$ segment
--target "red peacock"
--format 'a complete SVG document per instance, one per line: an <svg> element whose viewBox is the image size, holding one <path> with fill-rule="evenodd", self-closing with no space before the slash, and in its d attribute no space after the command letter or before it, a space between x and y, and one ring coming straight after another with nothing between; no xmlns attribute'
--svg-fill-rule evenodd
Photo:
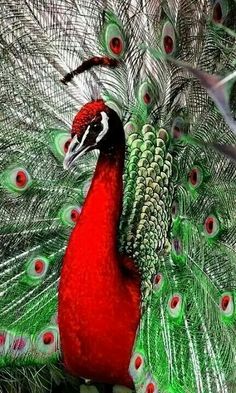
<svg viewBox="0 0 236 393"><path fill-rule="evenodd" d="M2 2L1 21L1 158L1 208L0 222L1 246L0 277L0 365L4 371L8 366L25 370L46 365L51 371L60 358L70 374L97 382L123 385L147 393L235 393L236 379L236 291L235 195L236 185L234 116L236 108L234 76L235 59L235 3L228 0L99 1L91 0L65 0L36 2L32 0ZM229 90L223 90L229 81Z"/></svg>

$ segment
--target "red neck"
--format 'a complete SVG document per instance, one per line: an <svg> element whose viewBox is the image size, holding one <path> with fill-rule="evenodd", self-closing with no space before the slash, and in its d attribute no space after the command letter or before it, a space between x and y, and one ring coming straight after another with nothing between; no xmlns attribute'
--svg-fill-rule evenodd
<svg viewBox="0 0 236 393"><path fill-rule="evenodd" d="M139 321L139 305L140 301L139 280L136 275L124 274L123 264L131 261L127 258L119 256L117 248L117 234L121 211L123 190L122 183L122 178L124 159L124 146L120 147L110 156L101 152L91 186L78 222L72 233L68 246L63 265L59 291L59 323L63 355L65 364L72 373L102 382L122 384L133 386L128 373L128 366L136 331Z"/></svg>
<svg viewBox="0 0 236 393"><path fill-rule="evenodd" d="M117 252L117 235L118 229L122 206L123 186L122 178L124 161L124 153L123 148L111 155L106 155L102 153L100 155L90 189L84 204L78 225L77 226L79 232L86 230L87 240L88 248L92 248L94 253L98 252L102 245L108 254ZM107 271L117 274L117 270L118 266L111 266L110 261L103 260L99 267L100 273L107 273ZM90 263L96 263L95 260Z"/></svg>

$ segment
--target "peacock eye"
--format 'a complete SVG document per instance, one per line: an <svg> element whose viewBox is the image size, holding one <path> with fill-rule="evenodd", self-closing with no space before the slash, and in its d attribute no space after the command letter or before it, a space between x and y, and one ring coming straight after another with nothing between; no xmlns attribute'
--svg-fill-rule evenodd
<svg viewBox="0 0 236 393"><path fill-rule="evenodd" d="M168 309L169 315L173 318L177 318L180 316L182 309L183 305L182 298L180 294L177 293L173 295L169 298L168 305Z"/></svg>
<svg viewBox="0 0 236 393"><path fill-rule="evenodd" d="M197 167L193 167L188 174L188 183L192 189L195 189L199 187L202 183L203 179L203 175L201 169Z"/></svg>
<svg viewBox="0 0 236 393"><path fill-rule="evenodd" d="M139 352L135 352L132 356L131 361L130 359L129 371L132 377L136 382L140 380L143 376L145 369L145 359L143 354Z"/></svg>
<svg viewBox="0 0 236 393"><path fill-rule="evenodd" d="M66 226L71 227L75 225L79 218L81 209L80 208L79 206L67 205L61 209L59 213L59 217L62 223Z"/></svg>
<svg viewBox="0 0 236 393"><path fill-rule="evenodd" d="M220 297L219 306L219 307L221 311L222 315L227 316L225 317L230 317L233 315L234 311L234 303L232 295L229 293L225 293Z"/></svg>
<svg viewBox="0 0 236 393"><path fill-rule="evenodd" d="M103 130L103 126L101 122L97 122L95 123L91 123L89 129L90 132L99 133Z"/></svg>
<svg viewBox="0 0 236 393"><path fill-rule="evenodd" d="M160 291L163 286L164 280L163 274L161 273L157 273L159 274L155 274L153 278L153 287L156 291Z"/></svg>
<svg viewBox="0 0 236 393"><path fill-rule="evenodd" d="M36 346L39 352L44 353L49 355L54 353L58 350L59 340L58 328L54 326L49 326L49 327L42 331L38 336L36 340Z"/></svg>
<svg viewBox="0 0 236 393"><path fill-rule="evenodd" d="M26 270L27 276L33 280L34 280L34 283L39 283L45 276L47 272L49 266L49 262L47 258L42 256L37 256L30 260L27 264Z"/></svg>
<svg viewBox="0 0 236 393"><path fill-rule="evenodd" d="M179 208L178 205L177 201L173 201L171 208L171 210L172 218L175 219L177 217Z"/></svg>
<svg viewBox="0 0 236 393"><path fill-rule="evenodd" d="M174 118L171 129L172 136L174 139L178 139L184 134L186 125L184 119L182 117L178 116L179 117Z"/></svg>
<svg viewBox="0 0 236 393"><path fill-rule="evenodd" d="M214 3L212 10L212 21L218 24L222 24L225 20L229 12L229 5L227 0L216 0Z"/></svg>
<svg viewBox="0 0 236 393"><path fill-rule="evenodd" d="M11 336L10 335L7 331L3 330L0 330L0 355L7 353L11 340Z"/></svg>
<svg viewBox="0 0 236 393"><path fill-rule="evenodd" d="M146 393L158 393L158 390L156 382L150 377L146 380L146 381L144 385L144 387L143 391Z"/></svg>
<svg viewBox="0 0 236 393"><path fill-rule="evenodd" d="M175 33L174 29L172 25L168 20L163 27L162 36L162 48L164 52L168 55L172 55L175 51L176 47L176 42Z"/></svg>
<svg viewBox="0 0 236 393"><path fill-rule="evenodd" d="M14 356L18 356L23 355L30 350L30 342L28 338L21 336L15 336L13 342L12 340L10 351L11 349L11 354Z"/></svg>
<svg viewBox="0 0 236 393"><path fill-rule="evenodd" d="M145 82L140 85L138 93L139 102L148 107L152 105L154 100L154 93L153 88L150 82Z"/></svg>
<svg viewBox="0 0 236 393"><path fill-rule="evenodd" d="M121 29L117 24L113 23L112 23L107 26L107 28L105 34L105 38L107 50L110 55L114 57L119 58L124 54L125 46L125 41L123 33Z"/></svg>
<svg viewBox="0 0 236 393"><path fill-rule="evenodd" d="M172 240L172 250L176 255L180 255L182 252L182 246L181 241L177 238L176 238Z"/></svg>
<svg viewBox="0 0 236 393"><path fill-rule="evenodd" d="M56 153L58 157L63 158L67 152L70 144L71 143L71 139L70 135L66 132L59 132L59 133L55 135L53 148Z"/></svg>
<svg viewBox="0 0 236 393"><path fill-rule="evenodd" d="M31 183L31 177L29 173L26 169L27 168L19 167L15 167L15 168L8 170L5 175L5 179L6 187L11 191L19 192L19 193L24 191L30 187Z"/></svg>
<svg viewBox="0 0 236 393"><path fill-rule="evenodd" d="M212 238L214 237L219 233L220 227L218 219L213 215L207 216L204 222L204 232L206 236Z"/></svg>
<svg viewBox="0 0 236 393"><path fill-rule="evenodd" d="M5 344L6 340L6 333L4 332L0 332L0 347L1 347Z"/></svg>

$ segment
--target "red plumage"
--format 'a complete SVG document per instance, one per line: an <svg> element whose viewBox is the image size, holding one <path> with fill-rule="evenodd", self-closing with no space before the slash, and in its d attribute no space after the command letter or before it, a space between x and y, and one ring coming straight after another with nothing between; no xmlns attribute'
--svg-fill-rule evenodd
<svg viewBox="0 0 236 393"><path fill-rule="evenodd" d="M117 234L121 212L123 191L122 182L122 177L124 161L124 145L118 147L112 156L106 155L101 152L90 189L77 224L72 233L65 256L62 270L59 291L59 324L63 357L65 365L71 373L101 382L124 384L131 387L133 383L128 373L128 368L136 332L140 317L140 285L139 278L132 260L118 253L117 244ZM91 104L92 111L87 104L74 120L72 133L78 133L78 126L85 125L86 112L89 121L104 107L102 101L98 101Z"/></svg>
<svg viewBox="0 0 236 393"><path fill-rule="evenodd" d="M71 132L72 136L76 134L79 136L85 131L85 127L86 127L90 124L93 119L103 111L103 112L107 112L107 108L103 100L101 99L85 104L81 109L75 116L72 124L72 128Z"/></svg>

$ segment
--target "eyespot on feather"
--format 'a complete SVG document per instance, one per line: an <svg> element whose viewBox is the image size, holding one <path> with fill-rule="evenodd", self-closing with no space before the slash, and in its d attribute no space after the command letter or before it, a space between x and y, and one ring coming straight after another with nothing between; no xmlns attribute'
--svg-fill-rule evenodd
<svg viewBox="0 0 236 393"><path fill-rule="evenodd" d="M153 104L156 97L154 97L154 92L153 87L151 83L147 81L144 81L140 86L138 90L138 96L139 102L143 105L147 107L151 107Z"/></svg>
<svg viewBox="0 0 236 393"><path fill-rule="evenodd" d="M163 274L159 272L160 273L155 274L153 278L153 289L156 291L160 291L162 289L164 282L164 278Z"/></svg>
<svg viewBox="0 0 236 393"><path fill-rule="evenodd" d="M182 297L180 294L176 293L169 298L168 305L168 310L170 317L174 318L175 319L179 318L182 312L183 306Z"/></svg>
<svg viewBox="0 0 236 393"><path fill-rule="evenodd" d="M137 124L135 122L131 121L130 121L126 123L124 127L125 134L127 135L137 132Z"/></svg>
<svg viewBox="0 0 236 393"><path fill-rule="evenodd" d="M145 358L143 354L139 352L135 352L132 356L130 362L129 368L129 372L133 380L136 382L140 381L144 376L145 364Z"/></svg>
<svg viewBox="0 0 236 393"><path fill-rule="evenodd" d="M175 238L172 241L172 250L175 254L180 255L182 254L182 244L180 240L181 239Z"/></svg>
<svg viewBox="0 0 236 393"><path fill-rule="evenodd" d="M204 232L206 236L210 238L214 238L218 234L220 229L220 225L218 220L214 215L211 215L207 216L204 222Z"/></svg>
<svg viewBox="0 0 236 393"><path fill-rule="evenodd" d="M8 351L12 340L12 336L11 335L8 331L4 330L0 330L0 356L3 355L5 355Z"/></svg>
<svg viewBox="0 0 236 393"><path fill-rule="evenodd" d="M234 306L234 300L232 295L230 292L226 292L222 294L219 300L219 308L221 312L222 316L223 316L226 318L230 318L233 316L235 307Z"/></svg>
<svg viewBox="0 0 236 393"><path fill-rule="evenodd" d="M71 205L67 205L63 207L62 208L59 213L59 216L61 221L63 225L73 227L76 223L78 220L80 215L81 209L79 206Z"/></svg>
<svg viewBox="0 0 236 393"><path fill-rule="evenodd" d="M171 134L173 138L173 139L177 140L181 138L181 137L185 132L186 127L186 123L184 119L182 117L178 116L175 118L174 119L171 128Z"/></svg>
<svg viewBox="0 0 236 393"><path fill-rule="evenodd" d="M37 256L36 256L27 263L26 270L27 276L35 282L40 281L46 276L48 270L49 264L49 260L45 257L41 255Z"/></svg>
<svg viewBox="0 0 236 393"><path fill-rule="evenodd" d="M212 21L217 24L222 24L225 20L228 15L229 11L229 4L228 0L216 0L213 5L212 8Z"/></svg>
<svg viewBox="0 0 236 393"><path fill-rule="evenodd" d="M126 45L125 41L125 37L121 27L118 24L114 23L109 23L106 28L105 33L105 43L107 51L111 57L120 58L124 55Z"/></svg>
<svg viewBox="0 0 236 393"><path fill-rule="evenodd" d="M202 184L203 180L203 175L202 170L198 167L193 167L188 174L188 182L189 186L193 189L196 189Z"/></svg>
<svg viewBox="0 0 236 393"><path fill-rule="evenodd" d="M177 217L179 208L177 201L173 201L171 208L171 213L173 221L176 217Z"/></svg>
<svg viewBox="0 0 236 393"><path fill-rule="evenodd" d="M144 393L158 393L158 390L157 385L153 378L152 377L148 377L145 383L144 382L144 387L143 389Z"/></svg>
<svg viewBox="0 0 236 393"><path fill-rule="evenodd" d="M21 193L25 191L30 187L31 183L31 177L29 173L26 168L19 166L20 167L15 167L7 170L4 174L3 177L5 186L11 191L19 193Z"/></svg>
<svg viewBox="0 0 236 393"><path fill-rule="evenodd" d="M61 132L57 135L55 135L55 137L54 141L56 150L59 156L60 156L63 158L66 154L68 150L71 140L70 134Z"/></svg>
<svg viewBox="0 0 236 393"><path fill-rule="evenodd" d="M162 30L161 43L163 52L167 55L172 55L175 53L176 49L176 36L175 31L172 24L168 21L166 21L164 25Z"/></svg>
<svg viewBox="0 0 236 393"><path fill-rule="evenodd" d="M31 342L29 338L24 336L18 335L16 335L12 340L9 349L11 356L16 357L24 355L31 349Z"/></svg>
<svg viewBox="0 0 236 393"><path fill-rule="evenodd" d="M58 328L55 326L48 326L48 327L41 331L37 337L36 340L35 344L38 351L42 353L50 355L58 351L59 347L59 335Z"/></svg>

